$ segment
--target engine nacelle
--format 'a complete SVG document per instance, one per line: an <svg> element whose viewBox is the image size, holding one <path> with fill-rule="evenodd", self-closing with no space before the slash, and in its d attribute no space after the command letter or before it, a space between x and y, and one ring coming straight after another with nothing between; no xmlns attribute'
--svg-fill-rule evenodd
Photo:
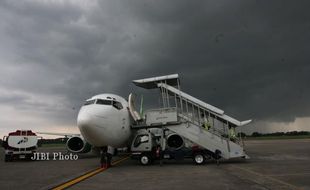
<svg viewBox="0 0 310 190"><path fill-rule="evenodd" d="M173 149L176 150L182 148L184 146L184 142L183 138L179 135L175 133L171 133L173 134L169 134L167 137L167 145L168 147Z"/></svg>
<svg viewBox="0 0 310 190"><path fill-rule="evenodd" d="M86 153L91 151L91 145L82 139L81 137L76 136L74 137L70 137L72 138L68 139L66 144L67 148L70 152L79 153Z"/></svg>

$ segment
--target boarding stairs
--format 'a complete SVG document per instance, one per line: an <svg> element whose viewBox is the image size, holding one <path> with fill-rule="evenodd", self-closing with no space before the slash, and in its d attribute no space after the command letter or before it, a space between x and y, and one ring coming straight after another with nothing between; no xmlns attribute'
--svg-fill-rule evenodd
<svg viewBox="0 0 310 190"><path fill-rule="evenodd" d="M245 153L241 142L237 138L233 141L223 133L221 134L219 131L212 129L207 130L192 122L188 121L184 121L177 125L170 125L166 126L166 128L178 134L200 146L214 153L218 152L220 156L226 159L234 158L239 157L243 157L247 158L248 157Z"/></svg>
<svg viewBox="0 0 310 190"><path fill-rule="evenodd" d="M155 79L156 85L160 90L163 104L163 108L148 110L145 115L145 126L150 128L153 127L160 126L176 133L180 135L184 138L220 156L225 159L238 158L242 157L245 158L249 158L244 150L244 145L242 139L236 137L232 138L229 134L229 128L236 128L247 124L251 122L251 120L243 121L239 121L225 114L224 111L200 100L180 90L180 88L176 88L170 85L167 81ZM206 124L206 120L210 128L203 127L203 124Z"/></svg>

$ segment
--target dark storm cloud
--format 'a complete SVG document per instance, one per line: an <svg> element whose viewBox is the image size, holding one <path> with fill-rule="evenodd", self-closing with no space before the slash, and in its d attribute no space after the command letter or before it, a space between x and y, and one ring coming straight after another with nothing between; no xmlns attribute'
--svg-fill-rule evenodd
<svg viewBox="0 0 310 190"><path fill-rule="evenodd" d="M38 107L50 121L57 120L74 125L77 112L84 100L95 94L106 92L116 93L125 97L132 91L149 95L146 91L136 88L131 84L131 80L146 77L176 73L180 74L183 90L207 102L223 109L229 114L241 119L253 118L260 121L293 121L297 117L306 117L310 115L310 103L309 99L310 91L308 87L310 67L308 50L310 42L310 15L307 9L308 1L271 1L267 2L257 1L220 1L215 1L54 1L0 1L0 40L0 63L1 69L0 88L5 94L0 95L0 102L14 107L32 111ZM44 102L44 97L50 101Z"/></svg>
<svg viewBox="0 0 310 190"><path fill-rule="evenodd" d="M138 18L151 25L154 30L153 36L160 35L149 43L154 45L146 52L148 56L146 61L152 63L142 74L146 76L177 72L181 74L184 89L191 93L225 109L229 113L242 118L251 117L257 119L277 121L291 121L298 117L309 116L310 101L306 99L310 94L308 84L310 80L309 69L310 58L307 52L309 48L310 15L306 7L307 2L274 1L270 2L249 1L233 2L223 1L209 2L203 1L198 7L197 2L186 2L177 5L165 3L163 10L156 2L150 5L137 4L133 6Z"/></svg>

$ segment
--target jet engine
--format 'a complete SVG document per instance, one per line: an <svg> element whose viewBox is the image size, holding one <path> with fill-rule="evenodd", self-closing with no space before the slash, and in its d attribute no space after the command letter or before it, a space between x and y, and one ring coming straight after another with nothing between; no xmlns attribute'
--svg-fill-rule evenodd
<svg viewBox="0 0 310 190"><path fill-rule="evenodd" d="M82 139L81 137L75 136L76 137L72 137L68 139L66 144L67 148L70 152L79 153L86 153L91 151L91 145Z"/></svg>
<svg viewBox="0 0 310 190"><path fill-rule="evenodd" d="M169 134L167 137L167 145L168 147L176 150L182 148L184 146L184 142L183 138L179 135L175 133L171 133L173 134Z"/></svg>

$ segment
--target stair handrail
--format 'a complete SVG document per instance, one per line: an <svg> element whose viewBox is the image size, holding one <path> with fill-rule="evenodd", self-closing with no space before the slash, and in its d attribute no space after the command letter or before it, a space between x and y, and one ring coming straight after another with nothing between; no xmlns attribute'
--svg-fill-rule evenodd
<svg viewBox="0 0 310 190"><path fill-rule="evenodd" d="M217 136L224 140L228 140L231 141L231 139L230 139L228 134L222 130L214 128L215 127L210 128L212 129L206 130L212 134ZM184 114L184 113L182 114L178 112L178 117L180 117L184 119L188 122L193 124L204 130L205 130L200 124L200 122L196 119L198 118L194 118L194 120L193 120ZM238 137L234 143L236 143L242 146L243 148L242 144L242 140Z"/></svg>

